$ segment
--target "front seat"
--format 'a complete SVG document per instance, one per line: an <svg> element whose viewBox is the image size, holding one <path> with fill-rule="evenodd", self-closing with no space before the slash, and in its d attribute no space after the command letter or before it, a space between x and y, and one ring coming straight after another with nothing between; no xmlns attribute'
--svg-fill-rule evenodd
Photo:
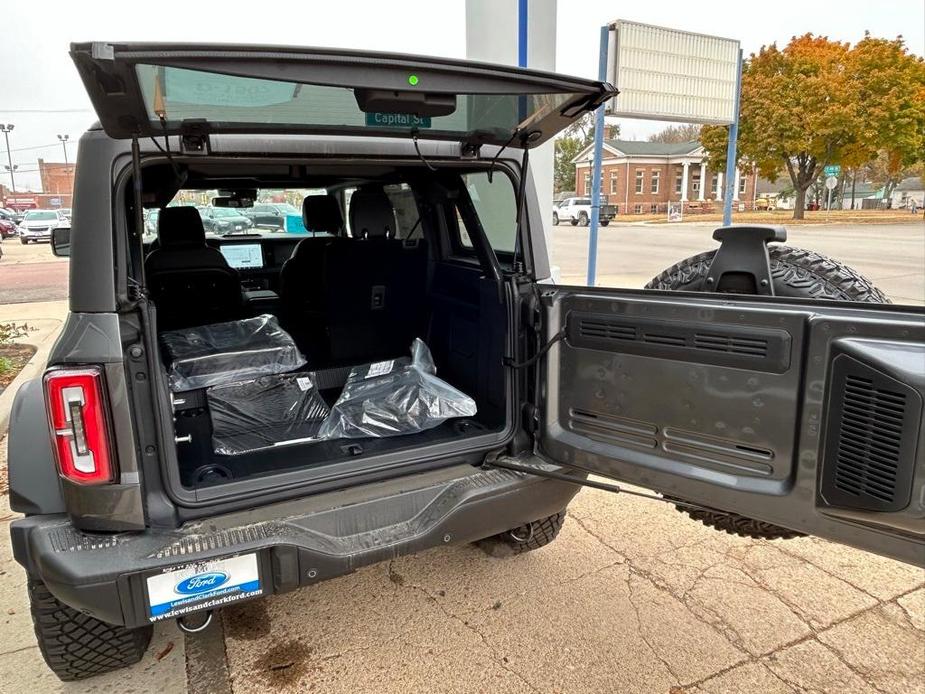
<svg viewBox="0 0 925 694"><path fill-rule="evenodd" d="M318 319L322 309L323 289L323 270L327 252L334 245L343 243L343 218L339 203L333 195L310 195L303 200L302 211L303 224L308 233L317 234L303 239L298 243L292 255L282 266L279 281L279 292L283 309L283 324L308 356L316 357L324 340L324 330Z"/></svg>
<svg viewBox="0 0 925 694"><path fill-rule="evenodd" d="M207 245L201 217L194 207L180 206L161 209L158 221L158 248L150 252L145 259L146 282L151 297L157 306L159 327L168 329L226 321L241 317L243 306L241 285L238 273L230 267L221 252Z"/></svg>

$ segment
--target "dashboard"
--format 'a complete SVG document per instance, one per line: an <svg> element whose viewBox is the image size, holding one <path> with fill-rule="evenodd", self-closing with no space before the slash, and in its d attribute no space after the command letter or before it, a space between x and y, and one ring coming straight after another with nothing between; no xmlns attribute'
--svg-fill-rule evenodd
<svg viewBox="0 0 925 694"><path fill-rule="evenodd" d="M249 290L260 289L277 291L280 272L284 263L291 257L302 236L295 236L285 233L266 233L259 236L249 235L238 237L207 237L207 244L219 250L231 267L237 269L241 277L242 286Z"/></svg>

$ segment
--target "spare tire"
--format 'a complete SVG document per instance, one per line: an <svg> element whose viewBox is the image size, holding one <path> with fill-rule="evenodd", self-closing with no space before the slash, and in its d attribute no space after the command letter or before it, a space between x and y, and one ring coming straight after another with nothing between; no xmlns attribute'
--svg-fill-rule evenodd
<svg viewBox="0 0 925 694"><path fill-rule="evenodd" d="M775 295L784 297L815 298L873 303L891 303L889 299L865 277L851 268L820 253L789 246L774 245L768 247L771 274ZM712 250L693 256L678 263L665 270L645 285L646 289L681 291L702 291L704 281L716 251ZM727 291L735 292L735 287L730 287Z"/></svg>
<svg viewBox="0 0 925 694"><path fill-rule="evenodd" d="M853 269L820 253L783 245L768 246L770 268L775 296L825 299L874 303L890 303L889 299L865 277ZM707 509L693 509L675 505L676 509L712 528L740 536L765 539L786 539L802 536L803 533L732 513ZM677 291L701 291L716 250L693 256L676 264L665 270L645 285L646 289ZM719 291L735 292L735 283L728 287L720 286Z"/></svg>

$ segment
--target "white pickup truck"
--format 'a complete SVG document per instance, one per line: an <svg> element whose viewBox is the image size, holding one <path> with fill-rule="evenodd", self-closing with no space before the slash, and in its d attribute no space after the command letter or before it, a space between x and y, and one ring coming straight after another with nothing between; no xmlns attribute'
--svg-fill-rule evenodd
<svg viewBox="0 0 925 694"><path fill-rule="evenodd" d="M589 226L591 217L591 198L572 197L565 199L554 205L553 214L553 224L558 225L562 221L567 221L574 225ZM617 213L617 206L602 203L600 207L600 226L607 226Z"/></svg>

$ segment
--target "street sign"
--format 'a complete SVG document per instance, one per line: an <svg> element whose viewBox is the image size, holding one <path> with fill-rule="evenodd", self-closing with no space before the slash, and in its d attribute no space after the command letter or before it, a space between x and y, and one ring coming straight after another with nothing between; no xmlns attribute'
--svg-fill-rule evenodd
<svg viewBox="0 0 925 694"><path fill-rule="evenodd" d="M825 187L830 191L836 188L838 184L838 178L834 175L829 175L825 181Z"/></svg>
<svg viewBox="0 0 925 694"><path fill-rule="evenodd" d="M608 113L619 116L682 122L729 125L735 120L737 105L737 83L740 70L740 41L622 20L617 20L609 25L607 80L619 88L621 94L607 103Z"/></svg>
<svg viewBox="0 0 925 694"><path fill-rule="evenodd" d="M841 170L841 166L837 164L832 164L824 167L824 175L828 177L840 175Z"/></svg>

